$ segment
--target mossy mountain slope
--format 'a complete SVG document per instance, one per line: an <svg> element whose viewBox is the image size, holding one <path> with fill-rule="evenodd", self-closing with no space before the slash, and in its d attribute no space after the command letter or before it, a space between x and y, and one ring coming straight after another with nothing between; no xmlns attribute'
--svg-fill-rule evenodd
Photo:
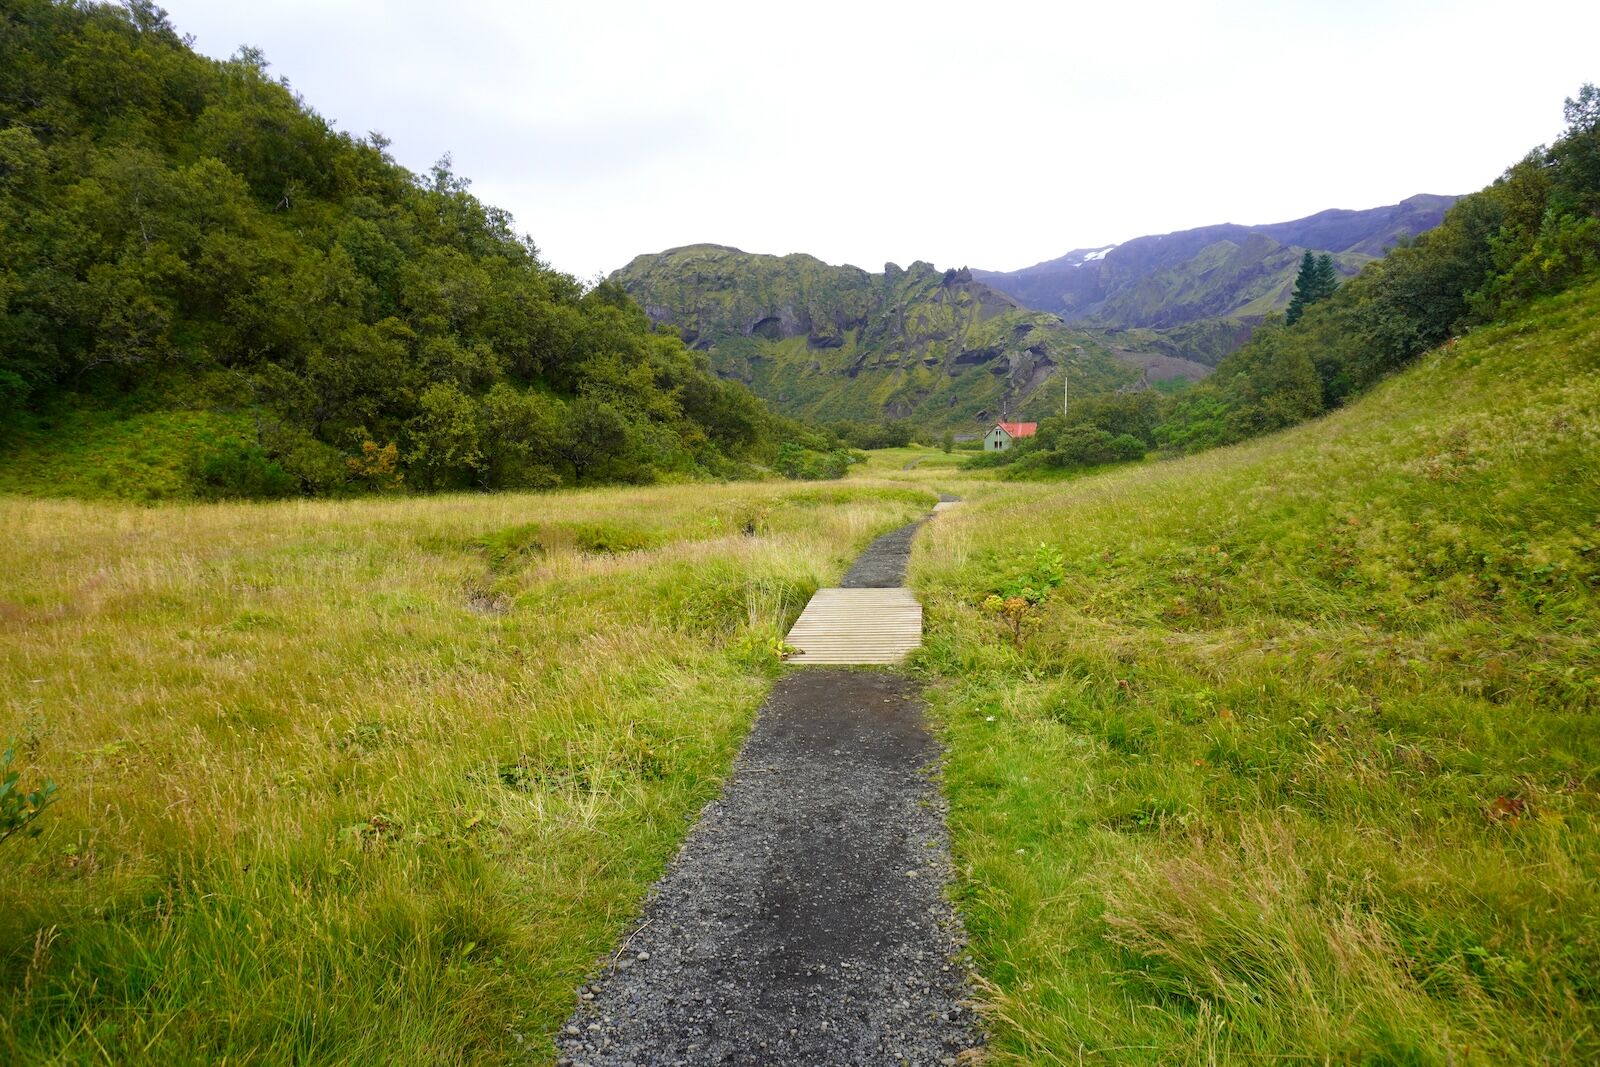
<svg viewBox="0 0 1600 1067"><path fill-rule="evenodd" d="M1026 417L1057 410L1064 382L1073 391L1106 391L1131 383L1137 376L1086 334L1065 328L1055 315L1031 310L961 270L941 271L920 260L906 269L892 263L876 274L851 266L831 266L809 255L767 256L703 243L638 257L610 277L643 306L653 323L675 327L692 347L707 352L717 373L740 381L787 413L821 419L913 418L927 428L974 429L1002 415Z"/></svg>

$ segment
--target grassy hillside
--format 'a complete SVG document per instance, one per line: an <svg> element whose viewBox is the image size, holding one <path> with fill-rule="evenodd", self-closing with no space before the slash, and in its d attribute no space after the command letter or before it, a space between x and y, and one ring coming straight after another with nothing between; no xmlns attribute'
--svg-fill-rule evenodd
<svg viewBox="0 0 1600 1067"><path fill-rule="evenodd" d="M1064 329L1054 316L1031 311L959 271L940 271L921 261L905 269L889 263L879 275L848 266L833 267L807 255L769 256L713 245L696 245L638 257L611 278L643 306L653 321L677 328L687 342L706 352L718 374L740 381L784 412L817 420L910 418L927 431L984 429L1003 413L1027 418L1058 409L1065 377L1074 393L1105 392L1136 380L1137 373L1115 359L1107 347L1080 332Z"/></svg>
<svg viewBox="0 0 1600 1067"><path fill-rule="evenodd" d="M919 658L950 753L946 775L963 910L990 993L994 1043L1001 1060L1035 1063L1312 1062L1419 1064L1594 1063L1600 1050L1600 554L1600 285L1591 284L1432 353L1342 412L1250 444L1051 486L969 483L969 504L927 528L911 579L927 602L928 644ZM1021 584L1048 595L1019 614L1017 639L984 602Z"/></svg>
<svg viewBox="0 0 1600 1067"><path fill-rule="evenodd" d="M138 507L0 499L0 740L15 739L24 785L53 778L60 798L37 822L43 836L0 839L0 1057L15 1063L497 1063L541 1058L594 959L611 948L728 764L775 670L774 642L817 584L835 580L868 538L927 510L926 491L860 486L810 489L788 486L707 486L332 503Z"/></svg>

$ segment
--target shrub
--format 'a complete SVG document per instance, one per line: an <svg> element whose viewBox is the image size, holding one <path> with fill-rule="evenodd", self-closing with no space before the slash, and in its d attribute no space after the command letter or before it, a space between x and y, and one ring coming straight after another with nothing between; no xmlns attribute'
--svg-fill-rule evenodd
<svg viewBox="0 0 1600 1067"><path fill-rule="evenodd" d="M196 495L206 499L273 499L291 496L299 491L299 481L259 446L245 441L230 440L219 443L196 459L191 476Z"/></svg>
<svg viewBox="0 0 1600 1067"><path fill-rule="evenodd" d="M1145 453L1145 444L1130 434L1113 435L1105 430L1090 426L1073 426L1060 433L1055 449L1043 454L1048 466L1064 469L1079 468L1141 459Z"/></svg>
<svg viewBox="0 0 1600 1067"><path fill-rule="evenodd" d="M819 452L789 441L779 448L774 467L786 477L804 480L828 480L843 477L854 460L849 452L839 449L826 452Z"/></svg>
<svg viewBox="0 0 1600 1067"><path fill-rule="evenodd" d="M25 831L32 835L38 835L38 828L30 826L54 799L56 788L53 782L46 780L33 790L25 791L20 787L20 773L11 769L14 758L14 745L7 747L0 757L0 842Z"/></svg>

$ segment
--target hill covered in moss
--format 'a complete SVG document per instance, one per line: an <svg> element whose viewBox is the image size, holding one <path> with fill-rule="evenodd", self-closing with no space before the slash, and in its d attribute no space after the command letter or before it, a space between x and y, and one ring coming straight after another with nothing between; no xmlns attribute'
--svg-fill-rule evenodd
<svg viewBox="0 0 1600 1067"><path fill-rule="evenodd" d="M1075 393L1104 392L1135 383L1139 372L1116 360L1108 348L1082 332L1065 328L1055 315L1029 309L962 270L941 271L921 260L906 268L890 263L879 273L825 263L809 255L767 256L703 243L638 257L608 279L637 300L655 324L674 326L692 348L706 352L716 373L742 382L786 413L813 419L911 418L928 429L973 430L1004 414L1023 418L1059 410L1063 387Z"/></svg>

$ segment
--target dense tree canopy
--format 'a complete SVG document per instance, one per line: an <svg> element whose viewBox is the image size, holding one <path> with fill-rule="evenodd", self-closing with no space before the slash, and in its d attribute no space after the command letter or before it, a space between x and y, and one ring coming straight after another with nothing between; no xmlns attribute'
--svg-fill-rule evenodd
<svg viewBox="0 0 1600 1067"><path fill-rule="evenodd" d="M420 177L394 163L380 134L357 138L336 130L268 72L261 53L247 48L225 63L197 56L157 8L141 0L122 8L65 0L8 0L0 9L0 428L36 409L118 395L249 415L253 433L197 461L197 485L221 492L334 491L354 486L507 487L650 477L660 472L727 474L775 457L780 440L807 434L775 417L739 385L719 381L677 338L658 334L626 294L606 284L590 290L546 266L506 213L476 200L446 159Z"/></svg>

